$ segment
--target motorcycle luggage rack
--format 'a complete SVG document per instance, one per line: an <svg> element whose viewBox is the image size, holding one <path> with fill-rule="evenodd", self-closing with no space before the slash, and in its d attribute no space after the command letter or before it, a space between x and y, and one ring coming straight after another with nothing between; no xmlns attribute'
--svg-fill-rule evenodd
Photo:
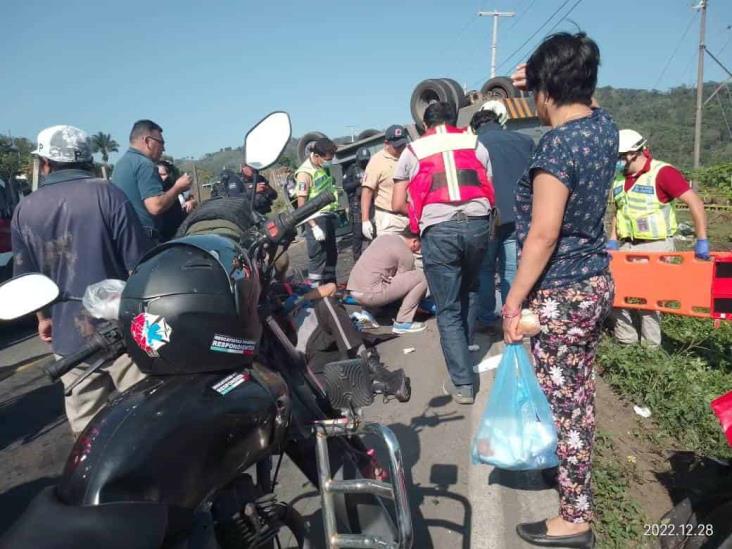
<svg viewBox="0 0 732 549"><path fill-rule="evenodd" d="M319 421L315 422L316 446L316 456L319 479L327 549L346 548L358 548L411 549L413 541L413 530L400 445L393 431L387 427L377 423L367 423L359 424L351 418L345 418ZM389 456L389 482L371 479L337 480L332 479L327 441L329 437L348 436L368 433L378 436L384 443ZM387 540L380 536L365 534L345 534L337 532L334 498L334 494L369 494L394 501L398 531L397 540Z"/></svg>

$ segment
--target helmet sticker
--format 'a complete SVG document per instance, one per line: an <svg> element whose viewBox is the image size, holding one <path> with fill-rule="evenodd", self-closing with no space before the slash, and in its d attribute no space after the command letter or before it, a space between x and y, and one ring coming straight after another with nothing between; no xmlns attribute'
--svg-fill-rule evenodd
<svg viewBox="0 0 732 549"><path fill-rule="evenodd" d="M251 375L247 372L236 372L225 377L210 387L221 395L225 395L243 383L247 382L251 379Z"/></svg>
<svg viewBox="0 0 732 549"><path fill-rule="evenodd" d="M133 338L139 347L151 357L159 357L158 350L167 344L170 340L172 329L166 321L164 317L147 313L141 313L134 317L131 323L130 330Z"/></svg>
<svg viewBox="0 0 732 549"><path fill-rule="evenodd" d="M215 334L210 346L210 350L212 351L236 354L241 354L247 356L253 355L256 345L256 341L253 341L222 334Z"/></svg>

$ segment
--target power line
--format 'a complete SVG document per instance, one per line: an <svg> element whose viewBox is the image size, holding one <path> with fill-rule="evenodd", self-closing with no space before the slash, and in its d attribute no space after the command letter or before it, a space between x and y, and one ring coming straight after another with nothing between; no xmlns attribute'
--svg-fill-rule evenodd
<svg viewBox="0 0 732 549"><path fill-rule="evenodd" d="M551 34L551 32L555 30L563 21L567 20L567 18L572 12L583 0L577 0L573 6L565 13L563 17L556 22L554 26L550 29L549 30L547 34Z"/></svg>
<svg viewBox="0 0 732 549"><path fill-rule="evenodd" d="M676 56L680 47L694 22L696 17L696 13L694 13L691 18L685 30L677 44L658 77L654 84L653 89L657 89L659 83L665 74L675 56Z"/></svg>
<svg viewBox="0 0 732 549"><path fill-rule="evenodd" d="M511 27L509 27L509 31L516 27L521 20L526 14L530 12L537 0L532 0L531 3L525 11L522 11L518 9L516 11L520 13L520 14Z"/></svg>
<svg viewBox="0 0 732 549"><path fill-rule="evenodd" d="M502 64L498 68L499 70L505 66L512 59L528 44L541 32L543 28L547 26L556 15L568 4L570 0L565 0L534 33L506 58Z"/></svg>

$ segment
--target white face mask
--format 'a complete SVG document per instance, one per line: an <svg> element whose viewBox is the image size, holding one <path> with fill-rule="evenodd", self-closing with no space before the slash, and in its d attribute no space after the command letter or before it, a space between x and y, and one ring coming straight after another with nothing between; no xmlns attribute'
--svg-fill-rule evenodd
<svg viewBox="0 0 732 549"><path fill-rule="evenodd" d="M324 160L321 165L321 167L326 168L326 167L330 167L332 165L332 161L330 160Z"/></svg>

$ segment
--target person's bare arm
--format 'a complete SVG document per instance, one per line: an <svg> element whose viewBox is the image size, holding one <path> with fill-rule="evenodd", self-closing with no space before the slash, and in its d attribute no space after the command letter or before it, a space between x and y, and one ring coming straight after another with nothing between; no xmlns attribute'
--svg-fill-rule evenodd
<svg viewBox="0 0 732 549"><path fill-rule="evenodd" d="M154 216L160 215L166 211L177 201L180 194L190 188L192 180L189 174L185 174L180 177L170 189L162 194L144 199L144 206L150 214Z"/></svg>
<svg viewBox="0 0 732 549"><path fill-rule="evenodd" d="M616 217L617 216L613 215L611 221L610 229L609 234L609 240L617 240L616 221Z"/></svg>
<svg viewBox="0 0 732 549"><path fill-rule="evenodd" d="M409 215L407 196L407 187L409 182L406 180L395 180L392 195L392 210L397 213L400 213L404 215Z"/></svg>
<svg viewBox="0 0 732 549"><path fill-rule="evenodd" d="M371 205L373 200L374 194L374 190L369 187L362 186L361 205L361 217L363 223L367 223L370 219Z"/></svg>
<svg viewBox="0 0 732 549"><path fill-rule="evenodd" d="M43 311L38 311L36 314L38 322L38 331L39 337L43 342L50 343L52 342L52 319Z"/></svg>
<svg viewBox="0 0 732 549"><path fill-rule="evenodd" d="M506 299L506 310L519 311L530 292L545 269L557 245L569 193L569 189L557 178L545 171L538 171L533 178L532 218L529 231L523 246L516 276ZM519 316L504 319L504 331L507 342L520 341L523 336L518 329Z"/></svg>
<svg viewBox="0 0 732 549"><path fill-rule="evenodd" d="M695 227L695 231L697 239L707 239L707 224L705 211L703 202L696 192L690 189L677 197L688 205Z"/></svg>

